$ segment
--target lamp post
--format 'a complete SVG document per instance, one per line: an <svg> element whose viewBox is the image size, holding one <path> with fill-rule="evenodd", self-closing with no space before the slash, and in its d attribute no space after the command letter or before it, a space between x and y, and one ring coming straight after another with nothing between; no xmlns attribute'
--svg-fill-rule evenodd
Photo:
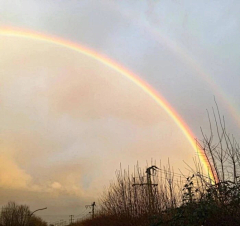
<svg viewBox="0 0 240 226"><path fill-rule="evenodd" d="M30 219L33 214L38 211L47 209L47 207L39 209L38 209L29 214L28 226L29 224L30 226Z"/></svg>

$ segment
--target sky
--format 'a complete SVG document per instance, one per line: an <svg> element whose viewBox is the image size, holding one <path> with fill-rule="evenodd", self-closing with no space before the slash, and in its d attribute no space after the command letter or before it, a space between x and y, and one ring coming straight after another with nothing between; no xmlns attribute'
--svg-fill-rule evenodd
<svg viewBox="0 0 240 226"><path fill-rule="evenodd" d="M0 206L11 200L29 205L32 210L48 206L47 210L37 213L49 222L69 218L68 214L74 214L76 219L86 215L85 205L90 204L98 199L104 189L115 176L115 170L119 169L121 162L122 168L133 167L138 161L144 168L151 163L151 158L164 164L169 159L176 170L186 168L185 161L191 164L196 153L181 129L169 114L138 86L117 71L98 60L85 55L72 49L52 43L21 37L0 35L0 162ZM225 117L228 131L239 138L240 91L238 87L240 83L239 69L240 45L240 17L239 13L240 3L236 1L155 1L151 0L133 1L88 1L80 0L62 1L42 0L6 1L0 0L0 30L6 27L17 30L26 30L60 38L82 46L110 59L117 64L122 66L148 84L153 89L160 94L182 119L196 137L201 139L200 127L207 132L209 127L206 109L211 111L215 97L221 112Z"/></svg>

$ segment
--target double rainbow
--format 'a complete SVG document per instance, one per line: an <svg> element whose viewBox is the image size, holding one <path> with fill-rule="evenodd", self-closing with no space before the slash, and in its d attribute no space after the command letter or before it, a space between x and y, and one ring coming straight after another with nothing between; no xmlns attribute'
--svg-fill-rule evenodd
<svg viewBox="0 0 240 226"><path fill-rule="evenodd" d="M203 151L197 147L195 140L194 135L187 125L183 120L165 99L146 82L141 79L136 75L112 60L94 51L80 45L60 38L47 35L27 30L13 28L7 27L2 27L0 30L0 35L5 36L21 37L31 39L37 40L50 43L61 46L66 48L71 49L94 59L113 69L142 89L146 93L160 106L161 106L174 121L181 130L195 151L199 155L200 159L208 173L209 173L212 180L218 180L214 172L212 172L210 164L207 159Z"/></svg>
<svg viewBox="0 0 240 226"><path fill-rule="evenodd" d="M227 109L232 116L235 120L238 126L240 127L240 120L239 113L236 106L234 106L234 102L231 96L227 95L221 87L212 79L212 75L202 67L199 63L186 48L184 48L178 44L168 36L167 37L164 33L153 26L144 19L139 17L139 12L135 10L135 8L125 8L117 4L116 1L106 1L105 4L107 6L112 10L119 12L120 11L122 16L123 16L133 24L144 33L146 32L152 39L160 44L165 46L184 64L191 68L197 76L204 80L207 84L214 92L217 98L217 100L221 100L227 107ZM138 18L138 20L135 19Z"/></svg>

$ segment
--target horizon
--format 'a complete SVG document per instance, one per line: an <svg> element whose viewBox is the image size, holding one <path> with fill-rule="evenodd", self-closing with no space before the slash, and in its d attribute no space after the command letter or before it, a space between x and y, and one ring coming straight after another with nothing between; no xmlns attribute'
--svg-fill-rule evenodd
<svg viewBox="0 0 240 226"><path fill-rule="evenodd" d="M225 118L227 130L239 139L240 116L239 63L240 34L238 30L240 23L238 11L240 4L236 1L214 3L185 1L144 1L140 2L130 1L113 2L109 1L72 2L27 1L19 3L0 0L0 59L1 83L0 96L0 151L0 206L5 205L12 197L18 204L26 204L35 209L47 206L48 211L36 215L48 217L55 214L66 215L85 212L85 206L98 199L109 182L115 179L115 172L121 165L124 170L129 166L131 172L137 162L144 168L153 159L165 166L169 159L176 173L180 167L186 175L186 161L191 167L194 163L192 159L197 156L194 138L202 139L201 128L208 134L209 124L206 109L211 113L216 101L221 113Z"/></svg>

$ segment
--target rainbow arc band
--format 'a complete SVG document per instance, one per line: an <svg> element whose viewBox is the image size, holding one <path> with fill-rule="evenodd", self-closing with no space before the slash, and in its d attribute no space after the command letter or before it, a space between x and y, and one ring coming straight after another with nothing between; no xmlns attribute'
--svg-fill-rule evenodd
<svg viewBox="0 0 240 226"><path fill-rule="evenodd" d="M139 87L143 91L149 95L158 105L162 107L177 125L181 130L197 154L198 154L201 161L209 175L212 180L219 181L215 173L211 171L210 165L203 151L197 147L193 132L189 128L183 120L164 98L146 82L130 71L118 64L112 60L90 49L76 43L57 37L40 33L33 31L23 29L8 27L0 27L0 35L3 36L15 37L19 37L41 41L64 47L78 52L96 60L109 67L116 71Z"/></svg>

